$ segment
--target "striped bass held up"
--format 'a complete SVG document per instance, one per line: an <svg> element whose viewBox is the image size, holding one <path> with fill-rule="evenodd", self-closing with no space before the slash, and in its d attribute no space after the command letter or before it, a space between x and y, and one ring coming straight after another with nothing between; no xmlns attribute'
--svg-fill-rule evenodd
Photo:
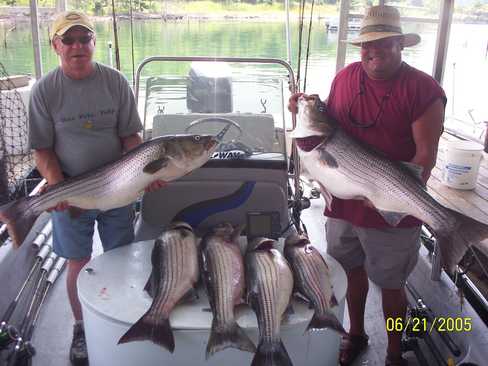
<svg viewBox="0 0 488 366"><path fill-rule="evenodd" d="M152 139L141 144L125 154L119 159L94 170L63 181L50 187L43 193L39 195L21 198L0 207L0 221L6 223L10 237L16 247L21 245L38 216L44 211L55 206L59 203L65 201L71 206L83 209L98 209L103 211L125 206L135 201L147 185L156 180L172 181L185 175L206 163L216 148L219 141L217 137L210 135L169 135Z"/></svg>
<svg viewBox="0 0 488 366"><path fill-rule="evenodd" d="M223 223L216 226L206 235L202 239L201 245L202 249L202 266L201 270L213 315L212 325L206 351L206 359L217 352L232 347L254 353L257 349L242 328L237 324L234 314L234 307L244 301L245 279L244 263L238 240L243 227L239 226L235 228L229 223Z"/></svg>
<svg viewBox="0 0 488 366"><path fill-rule="evenodd" d="M169 317L172 310L185 295L194 292L199 278L199 253L198 242L191 226L183 222L174 222L169 227L155 242L151 256L152 270L145 289L153 298L152 304L145 314L119 339L118 344L129 343L127 342L149 340L173 353L175 348L174 336L169 321Z"/></svg>
<svg viewBox="0 0 488 366"><path fill-rule="evenodd" d="M297 126L291 134L294 139L310 136L323 136L323 141L309 151L297 149L306 174L321 185L324 197L329 208L333 197L344 199L366 199L371 202L388 224L395 228L404 217L410 215L422 221L434 232L441 252L443 265L447 271L452 272L471 245L478 246L482 252L488 253L488 246L481 241L488 237L488 225L473 219L440 204L429 194L420 178L419 168L408 163L392 161L355 140L344 132L336 121L329 117L324 110L322 103L317 95L307 96L298 99L298 119Z"/></svg>
<svg viewBox="0 0 488 366"><path fill-rule="evenodd" d="M342 334L346 334L342 324L330 309L338 304L333 289L330 277L329 267L319 252L310 242L306 235L291 234L285 241L284 254L293 271L295 288L302 295L309 300L315 312L306 330L312 330L330 328Z"/></svg>
<svg viewBox="0 0 488 366"><path fill-rule="evenodd" d="M289 304L293 289L293 276L290 266L284 257L277 248L277 241L265 238L256 238L249 243L245 257L246 273L247 299L256 314L259 331L259 342L256 353L250 366L292 366L291 360L280 337L280 332L282 317Z"/></svg>

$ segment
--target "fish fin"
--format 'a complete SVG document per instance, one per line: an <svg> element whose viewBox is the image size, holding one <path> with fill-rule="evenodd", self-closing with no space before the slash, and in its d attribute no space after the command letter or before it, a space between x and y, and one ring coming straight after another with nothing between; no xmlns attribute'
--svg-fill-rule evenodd
<svg viewBox="0 0 488 366"><path fill-rule="evenodd" d="M143 172L146 173L150 174L154 174L161 169L167 166L169 160L167 157L163 157L163 158L155 160L149 163L143 168Z"/></svg>
<svg viewBox="0 0 488 366"><path fill-rule="evenodd" d="M294 297L298 300L308 303L310 303L309 299L302 293L299 291L295 291L293 294ZM296 283L299 281L295 281Z"/></svg>
<svg viewBox="0 0 488 366"><path fill-rule="evenodd" d="M118 344L129 343L127 342L149 340L173 353L175 348L174 338L172 330L168 319L166 318L149 316L149 311L141 317L136 323L132 325L126 333L119 339Z"/></svg>
<svg viewBox="0 0 488 366"><path fill-rule="evenodd" d="M273 342L271 341L261 341L258 347L255 355L250 366L293 366L289 356L280 338L279 340Z"/></svg>
<svg viewBox="0 0 488 366"><path fill-rule="evenodd" d="M200 298L199 297L197 290L195 288L191 288L178 302L178 304L186 303L190 303Z"/></svg>
<svg viewBox="0 0 488 366"><path fill-rule="evenodd" d="M217 322L215 318L214 318L206 350L206 360L215 353L230 347L249 352L256 353L256 347L241 327L235 322L223 326Z"/></svg>
<svg viewBox="0 0 488 366"><path fill-rule="evenodd" d="M246 226L246 225L242 223L238 225L234 228L234 229L231 235L231 241L233 242L237 242L242 232Z"/></svg>
<svg viewBox="0 0 488 366"><path fill-rule="evenodd" d="M337 318L334 313L333 314L330 310L326 310L324 314L320 314L316 311L307 327L306 331L329 328L339 333L339 334L346 335L346 332L341 322Z"/></svg>
<svg viewBox="0 0 488 366"><path fill-rule="evenodd" d="M320 149L319 152L319 161L330 168L338 168L338 164L335 158L328 152L324 149Z"/></svg>
<svg viewBox="0 0 488 366"><path fill-rule="evenodd" d="M69 215L72 219L76 219L80 217L85 210L81 208L73 206L69 206L68 211Z"/></svg>
<svg viewBox="0 0 488 366"><path fill-rule="evenodd" d="M436 232L436 237L441 253L443 266L449 273L453 273L457 264L458 264L470 246L472 245L478 248L484 253L488 253L488 244L483 240L488 238L488 225L472 218L466 216L454 210L450 210L456 217L458 224L454 226L450 232Z"/></svg>
<svg viewBox="0 0 488 366"><path fill-rule="evenodd" d="M293 307L290 301L286 308L284 312L285 317L286 316L290 316L295 314L294 308Z"/></svg>
<svg viewBox="0 0 488 366"><path fill-rule="evenodd" d="M22 198L6 204L0 207L0 221L6 224L9 236L12 240L14 247L18 248L24 241L39 215L35 214L31 207L31 201L36 197L22 197Z"/></svg>
<svg viewBox="0 0 488 366"><path fill-rule="evenodd" d="M315 181L316 182L319 184L321 192L325 202L326 206L327 209L330 210L332 209L332 204L333 198L332 194L320 183L321 182Z"/></svg>
<svg viewBox="0 0 488 366"><path fill-rule="evenodd" d="M338 302L336 296L333 294L331 297L330 302L329 300L330 307L334 307L338 305Z"/></svg>
<svg viewBox="0 0 488 366"><path fill-rule="evenodd" d="M394 227L395 227L399 224L401 220L407 216L407 215L408 214L389 211L378 210L378 211L385 221L390 225Z"/></svg>
<svg viewBox="0 0 488 366"><path fill-rule="evenodd" d="M402 161L399 163L408 170L414 178L416 178L424 187L425 185L422 175L424 171L424 167L414 163Z"/></svg>
<svg viewBox="0 0 488 366"><path fill-rule="evenodd" d="M200 265L201 271L201 278L204 285L204 288L206 292L209 303L212 309L215 308L214 299L213 287L211 283L211 277L204 252L203 251L199 258L201 262L201 267Z"/></svg>
<svg viewBox="0 0 488 366"><path fill-rule="evenodd" d="M152 297L150 298L154 298L153 280L153 270L152 270L150 275L148 279L144 288L144 292L145 291Z"/></svg>

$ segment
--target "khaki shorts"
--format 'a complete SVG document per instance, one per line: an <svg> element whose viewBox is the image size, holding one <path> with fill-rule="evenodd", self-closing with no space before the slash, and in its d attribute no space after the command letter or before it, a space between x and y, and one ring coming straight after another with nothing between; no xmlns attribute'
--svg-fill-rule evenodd
<svg viewBox="0 0 488 366"><path fill-rule="evenodd" d="M364 266L369 278L376 284L384 289L397 289L402 288L417 262L420 245L420 237L421 227L407 228L397 228L375 229L357 227L343 220L327 218L326 227L327 253L337 260L343 267L346 272L358 267Z"/></svg>

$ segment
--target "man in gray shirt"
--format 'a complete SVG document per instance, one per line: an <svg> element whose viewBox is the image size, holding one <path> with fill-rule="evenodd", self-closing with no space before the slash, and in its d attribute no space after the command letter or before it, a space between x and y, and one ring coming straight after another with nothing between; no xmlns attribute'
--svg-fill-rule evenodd
<svg viewBox="0 0 488 366"><path fill-rule="evenodd" d="M96 41L94 26L87 16L74 10L57 15L52 27L52 44L61 61L61 65L40 79L33 88L29 106L29 142L32 149L38 170L51 186L67 178L78 175L120 158L123 153L139 145L142 141L138 133L142 128L134 96L126 79L118 71L92 61ZM59 255L68 259L67 290L75 321L73 340L70 352L70 360L77 365L87 364L88 360L82 320L81 307L77 294L76 281L81 268L90 260L92 249L92 237L96 220L104 251L133 242L133 207L128 206L103 212L96 210L86 210L79 217L73 218L67 212L67 204L63 202L52 209L54 251ZM157 190L166 183L156 180L145 191Z"/></svg>

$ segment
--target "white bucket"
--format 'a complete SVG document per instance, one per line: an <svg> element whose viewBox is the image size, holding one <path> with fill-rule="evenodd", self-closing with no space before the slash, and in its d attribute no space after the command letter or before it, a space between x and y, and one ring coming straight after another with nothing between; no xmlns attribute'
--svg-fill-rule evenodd
<svg viewBox="0 0 488 366"><path fill-rule="evenodd" d="M445 162L443 172L443 183L453 188L467 190L475 188L480 164L482 158L483 146L475 142L469 141L449 141L446 147Z"/></svg>

